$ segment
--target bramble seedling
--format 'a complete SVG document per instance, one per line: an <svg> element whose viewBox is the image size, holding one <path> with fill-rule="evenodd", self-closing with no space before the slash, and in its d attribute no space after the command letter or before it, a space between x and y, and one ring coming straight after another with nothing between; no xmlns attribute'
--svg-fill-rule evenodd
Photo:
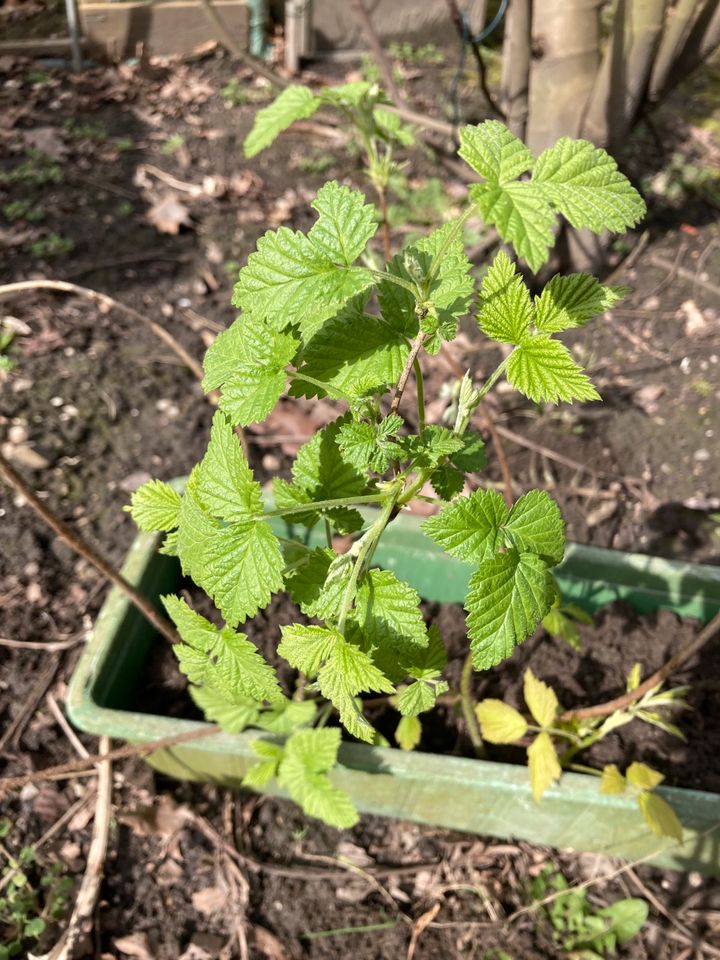
<svg viewBox="0 0 720 960"><path fill-rule="evenodd" d="M532 883L532 893L534 900L541 901L550 896L552 900L543 907L543 914L551 924L555 943L570 956L592 960L601 960L605 957L617 955L617 948L626 944L640 932L647 919L649 910L647 902L637 898L627 898L618 900L606 907L596 908L589 902L586 889L581 887L571 887L564 876L546 867Z"/></svg>
<svg viewBox="0 0 720 960"><path fill-rule="evenodd" d="M557 505L545 491L533 490L508 507L498 492L482 489L464 495L465 480L485 467L484 441L469 427L477 406L503 375L523 395L540 404L598 399L598 393L559 335L610 308L624 293L585 274L555 277L533 298L509 254L498 252L477 290L461 240L464 221L479 212L535 271L547 261L559 215L576 228L622 231L644 216L644 203L607 154L584 141L563 139L536 159L499 121L462 129L460 155L480 177L462 214L375 270L367 250L377 230L377 212L360 193L332 181L323 185L312 204L318 219L306 234L281 227L264 235L240 272L232 300L241 315L211 346L205 358L205 390L221 392L206 455L192 470L183 495L156 479L133 495L131 512L142 530L167 532L162 552L178 556L183 570L213 599L226 625L219 629L174 595L163 601L183 640L175 649L196 700L208 717L232 732L252 725L272 735L256 741L257 761L246 782L260 788L275 777L307 813L342 828L358 819L350 799L330 779L343 732L369 744L383 742L363 711L362 693L388 696L399 710L398 740L408 748L418 743L422 716L448 688L442 674L447 658L441 635L423 621L417 592L390 571L373 567L374 554L387 526L419 496L438 505L440 511L423 523L428 538L474 568L467 596L468 669L484 670L506 660L554 608L558 593L551 570L564 556L564 525ZM234 429L264 421L285 393L295 397L328 398L338 404L338 417L299 449L289 480L275 478L270 502L254 478ZM427 423L421 355L436 355L456 335L459 319L473 313L484 336L507 347L507 356L480 386L469 371L451 391L448 425ZM278 654L303 677L290 700L271 666L239 628L285 589L312 622L278 624ZM250 140L250 153L260 149L291 121L340 95L292 87L260 115ZM309 547L305 530L320 524L327 545ZM368 122L394 123L375 102ZM348 552L335 551L335 534L353 536ZM412 376L416 387L413 408L403 396ZM286 536L278 536L269 521L286 520Z"/></svg>

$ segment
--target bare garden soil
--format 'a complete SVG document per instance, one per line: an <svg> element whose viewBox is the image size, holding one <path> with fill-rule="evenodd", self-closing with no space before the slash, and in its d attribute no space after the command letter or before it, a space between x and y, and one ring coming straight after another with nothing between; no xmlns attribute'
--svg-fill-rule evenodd
<svg viewBox="0 0 720 960"><path fill-rule="evenodd" d="M291 804L158 777L138 759L117 763L114 768L114 814L104 882L80 957L174 960L238 957L237 927L245 929L251 958L334 958L349 952L359 959L406 957L413 924L428 921L416 938L415 958L486 958L498 947L515 959L565 956L552 941L541 911L519 914L508 927L503 920L528 903L528 881L548 863L573 881L596 880L589 893L596 904L624 896L649 896L652 921L624 952L624 957L678 958L716 955L720 947L718 886L696 877L642 867L609 879L614 865L598 857L577 856L364 816L359 826L345 835L308 821ZM230 305L231 282L263 230L281 224L306 228L309 201L317 187L331 176L362 186L356 163L319 131L289 134L251 163L239 149L257 103L267 102L270 93L219 57L168 66L143 62L95 69L76 77L8 58L0 61L0 175L30 164L24 179L0 183L0 282L43 277L67 279L107 293L164 325L195 357L234 318ZM560 502L571 539L717 564L720 559L717 438L720 302L712 279L720 275L720 239L713 197L689 190L678 203L659 192L640 254L621 267L614 280L633 289L612 319L601 318L578 339L577 352L589 364L605 403L574 408L539 410L511 393L498 392L490 410L519 494L535 485L548 489ZM132 490L152 475L167 478L186 473L204 450L212 412L188 370L146 329L79 298L36 293L2 299L0 317L9 316L17 334L7 353L17 366L0 383L0 442L3 450L49 504L118 565L135 533L124 506ZM42 526L15 495L0 487L0 775L24 774L75 757L75 749L53 715L107 589L94 572ZM625 673L636 659L647 671L677 649L692 628L669 615L639 619L618 607L600 614L603 643L598 647L583 631L583 653L540 635L523 646L504 670L515 695L526 664L554 683L565 707L623 691ZM718 790L717 648L708 648L675 682L690 682L694 711L679 716L688 744L635 724L607 745L628 759L644 759L668 773L669 780ZM59 861L79 883L89 847L94 778L38 782L0 800L14 827L5 843L15 851L55 829L38 854ZM262 431L247 432L253 464L260 480L284 472L296 447L335 414L330 404L284 403ZM678 121L675 104L655 118L668 149L680 151L690 164L718 164L717 134L697 120ZM407 173L415 192L434 175L442 178L451 214L463 188L421 151L412 152ZM664 160L643 128L628 148L626 167L635 177L653 180ZM472 336L471 326L453 346L454 360L482 377L498 359ZM448 752L468 752L465 734L452 711L422 745ZM421 110L439 107L430 92L441 88L448 75L422 71L411 92ZM462 623L456 609L432 610L454 652L462 643ZM702 116L703 86L683 91L682 116ZM247 101L228 109L220 92L235 75ZM449 378L441 362L428 363L427 396ZM476 423L489 439L489 479L501 483L490 435L482 418ZM493 678L477 677L478 696L493 695ZM226 866L225 842L236 851L239 875ZM6 205L22 200L30 217L9 214ZM97 740L80 736L93 753ZM45 950L60 933L51 928Z"/></svg>

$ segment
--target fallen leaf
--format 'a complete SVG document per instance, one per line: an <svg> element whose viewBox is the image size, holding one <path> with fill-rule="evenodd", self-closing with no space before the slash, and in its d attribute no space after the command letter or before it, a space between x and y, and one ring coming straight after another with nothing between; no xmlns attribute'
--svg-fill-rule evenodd
<svg viewBox="0 0 720 960"><path fill-rule="evenodd" d="M113 939L114 946L123 953L138 960L156 960L155 955L151 950L149 941L147 935L141 931L127 936Z"/></svg>
<svg viewBox="0 0 720 960"><path fill-rule="evenodd" d="M207 916L219 913L225 908L227 900L227 896L226 892L215 886L209 886L202 889L192 894L192 903L195 910Z"/></svg>
<svg viewBox="0 0 720 960"><path fill-rule="evenodd" d="M666 386L663 384L647 384L635 392L632 398L633 402L649 416L653 416L658 411L658 400L666 391Z"/></svg>
<svg viewBox="0 0 720 960"><path fill-rule="evenodd" d="M147 219L159 232L174 235L178 234L181 226L191 226L190 211L188 207L171 194L165 194L162 198L154 203L147 212Z"/></svg>
<svg viewBox="0 0 720 960"><path fill-rule="evenodd" d="M253 934L256 948L270 960L287 960L287 956L283 946L274 934L273 934L262 926L256 925L253 928Z"/></svg>
<svg viewBox="0 0 720 960"><path fill-rule="evenodd" d="M589 529L599 525L612 517L617 511L619 505L617 501L611 500L605 500L597 508L589 512L586 517L586 524Z"/></svg>
<svg viewBox="0 0 720 960"><path fill-rule="evenodd" d="M685 335L691 337L705 332L707 327L707 323L701 311L698 307L694 300L690 299L685 301L681 304L679 309L686 318L685 327Z"/></svg>
<svg viewBox="0 0 720 960"><path fill-rule="evenodd" d="M1 449L3 455L6 459L30 470L45 470L49 465L49 461L26 444L3 443Z"/></svg>
<svg viewBox="0 0 720 960"><path fill-rule="evenodd" d="M63 140L61 132L58 128L50 126L43 126L23 131L23 139L26 148L37 150L54 160L61 160L68 154L68 149Z"/></svg>

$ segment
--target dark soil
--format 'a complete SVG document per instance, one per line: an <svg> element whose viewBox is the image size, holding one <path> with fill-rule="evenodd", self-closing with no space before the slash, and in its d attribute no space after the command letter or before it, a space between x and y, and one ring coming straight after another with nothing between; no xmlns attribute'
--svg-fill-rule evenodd
<svg viewBox="0 0 720 960"><path fill-rule="evenodd" d="M361 960L406 956L412 924L438 903L441 911L418 938L415 960L462 957L496 960L495 947L516 958L562 957L540 915L524 914L506 930L497 922L528 903L528 883L547 863L574 881L603 877L590 891L598 904L651 891L651 922L624 954L637 959L705 956L704 942L720 947L720 903L716 886L699 878L638 867L635 874L606 879L611 863L368 817L343 836L305 818L289 803L167 781L136 760L115 765L112 830L100 902L80 957L186 960L239 956L235 928L245 925L251 958L335 958L347 952ZM37 148L58 158L60 180L0 185L0 282L43 276L68 279L108 293L165 325L195 357L235 316L229 300L234 274L267 226L308 227L308 201L326 177L362 185L356 163L326 140L291 132L253 162L244 162L239 148L257 105L267 101L269 91L219 58L188 64L126 63L73 76L3 57L0 97L0 174L18 169ZM614 279L634 289L619 311L587 328L576 347L600 385L605 405L542 411L500 391L491 408L497 425L542 446L534 451L503 437L517 491L540 485L557 497L575 540L717 563L720 551L714 512L718 511L718 301L706 282L720 271L720 236L712 203L689 193L678 206L659 202L646 252ZM28 292L0 304L21 330L7 353L18 366L0 382L0 444L51 507L119 565L135 532L122 508L132 491L151 475L167 478L187 472L204 450L211 411L190 374L152 334L79 298ZM32 772L76 755L48 705L48 692L61 702L76 658L105 594L105 585L3 487L0 491L0 640L64 645L46 650L0 646L0 761L3 775ZM607 639L579 655L546 638L526 643L508 668L519 676L528 657L538 675L556 683L565 706L586 701L586 680L595 693L619 693L634 659L650 670L681 640L674 619L633 621L615 612L600 615ZM93 778L37 783L0 801L13 826L5 846L16 853L74 812L39 849L40 860L61 862L79 883L90 843ZM678 717L697 756L680 742L636 723L609 746L645 759L689 786L716 765L715 653L709 650L676 681L691 681L694 712ZM331 405L283 403L265 433L249 432L251 458L260 480L285 469L292 451L334 413ZM698 163L717 163L716 133L694 116L706 90L695 85L657 117L665 141ZM407 80L419 108L437 108L455 66L450 60L438 75ZM147 217L165 192L188 208L177 234L160 233ZM497 359L469 338L454 345L456 360L483 378ZM221 848L203 832L208 824L240 849L240 878L231 890ZM629 147L627 160L639 179L658 170L642 130ZM419 151L410 157L412 177L442 176L449 194L459 186ZM387 863L413 872L381 874L374 884L340 866L343 856L367 872ZM464 736L447 711L443 750L465 752ZM147 165L195 187L216 178L199 196L168 187ZM219 91L235 76L248 99L228 110ZM447 380L447 369L434 363L425 370L429 397ZM4 207L19 200L42 219L9 216ZM177 699L176 680L166 676L156 696ZM464 637L458 615L442 611L448 635L454 616L456 644ZM72 251L51 253L54 235L75 244ZM51 925L40 948L48 950L60 932ZM691 279L665 268L658 256L690 272ZM491 443L489 480L500 482ZM491 681L479 680L478 695L488 695ZM97 750L95 738L80 736L88 751ZM581 463L583 470L556 459L556 453Z"/></svg>

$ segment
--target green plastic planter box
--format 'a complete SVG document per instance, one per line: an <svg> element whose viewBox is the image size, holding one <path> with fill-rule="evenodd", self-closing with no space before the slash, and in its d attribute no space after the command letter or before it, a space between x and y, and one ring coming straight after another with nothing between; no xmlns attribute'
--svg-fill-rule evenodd
<svg viewBox="0 0 720 960"><path fill-rule="evenodd" d="M539 805L533 801L525 767L349 743L342 746L334 781L351 795L360 811L503 838L522 838L537 843L631 859L645 858L659 865L720 875L720 795L684 789L661 788L662 794L676 810L686 831L682 846L651 834L631 797L600 795L596 776L565 774L560 784L547 792ZM204 727L203 723L128 711L146 657L157 636L120 591L113 587L100 614L93 635L76 668L69 690L68 708L71 719L81 730L138 743L151 741ZM556 571L563 595L591 611L622 597L643 613L664 607L705 622L720 609L720 569L570 544L563 563ZM472 568L444 555L421 533L417 517L400 516L388 530L376 554L377 563L409 581L427 601L462 602ZM147 760L155 768L176 778L209 781L236 788L256 756L248 745L258 734L256 730L237 735L215 734L154 752ZM175 560L156 554L157 537L143 534L136 538L123 567L124 576L152 600L176 587L180 571Z"/></svg>

